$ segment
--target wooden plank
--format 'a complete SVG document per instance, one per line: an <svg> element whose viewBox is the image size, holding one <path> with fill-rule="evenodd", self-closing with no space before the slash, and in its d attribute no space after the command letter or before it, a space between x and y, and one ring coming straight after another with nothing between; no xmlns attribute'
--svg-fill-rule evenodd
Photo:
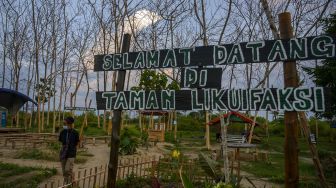
<svg viewBox="0 0 336 188"><path fill-rule="evenodd" d="M122 175L122 179L125 179L125 174L126 170L124 165L122 168L122 173L123 171Z"/></svg>
<svg viewBox="0 0 336 188"><path fill-rule="evenodd" d="M96 187L97 178L97 174L98 170L97 172L97 167L98 166L94 167L94 176L93 183L93 187Z"/></svg>
<svg viewBox="0 0 336 188"><path fill-rule="evenodd" d="M103 170L103 166L101 165L99 169L100 173L99 172L98 186L99 188L101 184L101 177Z"/></svg>
<svg viewBox="0 0 336 188"><path fill-rule="evenodd" d="M125 176L129 176L130 174L130 158L128 158L128 162L127 171L127 175Z"/></svg>
<svg viewBox="0 0 336 188"><path fill-rule="evenodd" d="M315 144L312 143L310 137L311 133L309 127L308 121L305 114L301 112L299 112L300 122L302 129L308 143L310 151L312 155L312 157L317 173L321 186L322 187L328 187L328 185L326 179L324 175L323 169L319 158L317 149Z"/></svg>
<svg viewBox="0 0 336 188"><path fill-rule="evenodd" d="M176 67L185 67L194 66L196 67L214 65L225 65L251 63L269 62L291 60L305 60L335 58L335 54L327 54L322 51L323 47L318 46L319 43L326 43L323 45L335 45L336 41L335 37L331 36L314 36L302 38L294 39L271 40L246 42L211 46L202 46L196 47L154 50L135 52L124 52L117 54L110 54L94 55L94 71L108 71L117 70L140 69L165 68ZM298 48L303 48L307 50L300 55L293 55L299 52ZM305 41L302 46L297 44ZM282 55L277 55L279 50ZM323 53L321 57L321 52Z"/></svg>
<svg viewBox="0 0 336 188"><path fill-rule="evenodd" d="M83 179L83 186L81 187L85 188L86 179ZM84 177L86 177L86 168L84 171Z"/></svg>
<svg viewBox="0 0 336 188"><path fill-rule="evenodd" d="M134 160L135 158L133 156L132 161L132 168L131 172L136 176L138 174L134 173L135 165Z"/></svg>
<svg viewBox="0 0 336 188"><path fill-rule="evenodd" d="M106 182L105 181L106 179L105 178L107 174L107 165L105 165L104 171L103 182L104 186Z"/></svg>
<svg viewBox="0 0 336 188"><path fill-rule="evenodd" d="M120 178L121 174L121 167L118 167L117 178L117 180L120 180L121 176Z"/></svg>
<svg viewBox="0 0 336 188"><path fill-rule="evenodd" d="M142 177L142 170L143 158L140 158L140 171L139 175L140 173L140 177Z"/></svg>
<svg viewBox="0 0 336 188"><path fill-rule="evenodd" d="M76 185L80 186L78 185L80 185L81 171L78 171L77 178L78 182L77 180Z"/></svg>
<svg viewBox="0 0 336 188"><path fill-rule="evenodd" d="M180 87L183 88L201 88L199 87L206 88L221 88L221 82L218 80L221 80L222 76L222 69L220 68L184 68L182 69L181 70L181 78Z"/></svg>
<svg viewBox="0 0 336 188"><path fill-rule="evenodd" d="M91 185L91 180L92 172L92 168L90 168L89 176L88 180L89 178L88 185L89 187L93 187Z"/></svg>
<svg viewBox="0 0 336 188"><path fill-rule="evenodd" d="M145 90L135 91L116 91L96 92L96 97L97 109L102 110L135 110L143 108L146 110L226 110L234 110L232 111L243 110L276 111L285 109L288 111L311 111L322 112L330 108L333 101L331 90L327 88L316 87L312 88L307 88L301 87L299 88L264 88L242 89L205 89L199 90L195 89L189 90L162 90L158 91L154 90L144 91ZM139 95L138 100L143 102L130 103L131 100L135 100L136 95ZM301 100L300 98L303 93L309 100ZM122 104L115 99L120 99L124 100ZM155 100L149 100L155 97ZM304 105L300 105L300 103L304 103ZM235 103L231 101L237 101Z"/></svg>
<svg viewBox="0 0 336 188"><path fill-rule="evenodd" d="M139 167L139 157L137 157L136 162L136 166L135 173L138 177L139 175L139 169L138 171ZM140 177L141 177L141 176L140 175Z"/></svg>

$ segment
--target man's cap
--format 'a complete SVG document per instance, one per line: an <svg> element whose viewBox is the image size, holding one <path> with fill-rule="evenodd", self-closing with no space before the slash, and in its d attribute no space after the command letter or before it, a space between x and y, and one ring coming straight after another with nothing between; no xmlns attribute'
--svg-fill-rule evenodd
<svg viewBox="0 0 336 188"><path fill-rule="evenodd" d="M74 118L69 116L70 117L67 117L63 120L70 124L74 123L75 119L74 121Z"/></svg>

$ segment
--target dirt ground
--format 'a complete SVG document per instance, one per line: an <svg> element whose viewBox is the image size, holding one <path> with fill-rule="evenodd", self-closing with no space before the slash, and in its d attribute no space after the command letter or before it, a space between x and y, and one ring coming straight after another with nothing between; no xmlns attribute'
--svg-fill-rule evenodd
<svg viewBox="0 0 336 188"><path fill-rule="evenodd" d="M44 187L45 184L49 182L56 182L63 179L62 175L62 171L60 162L56 162L43 160L21 159L15 159L14 157L16 153L17 153L19 149L13 149L0 147L0 161L2 162L16 164L22 166L36 167L49 168L56 168L58 174L45 181L40 184L41 187ZM107 165L109 161L110 149L106 143L101 142L97 141L95 145L89 144L85 145L87 152L94 155L94 156L88 158L88 159L85 163L75 164L74 167L74 173L84 169L88 169L103 165ZM144 148L138 149L137 154L130 156L119 156L119 159L141 156L160 156L162 152L159 148L164 148L159 146L162 144L158 144L154 147L149 147L148 150Z"/></svg>
<svg viewBox="0 0 336 188"><path fill-rule="evenodd" d="M51 182L57 182L58 180L62 180L61 166L59 162L45 161L40 160L22 159L15 159L13 158L17 150L6 148L0 148L0 161L8 163L19 164L17 165L24 166L41 167L56 168L58 174L45 181L39 185L43 188L45 184ZM101 142L97 142L96 145L88 144L85 146L88 152L95 156L89 158L85 163L75 164L74 169L74 173L80 170L92 168L103 165L103 166L108 164L110 152L110 149L106 143ZM161 156L170 152L166 148L166 146L173 146L168 143L159 143L155 146L151 146L147 149L143 148L138 149L137 154L131 156L132 157L139 156ZM253 177L254 176L245 172L241 172L241 176L248 176L253 183L256 187L276 188L282 186L268 182L259 178ZM244 177L241 182L241 187L253 187L251 183ZM191 151L185 154L191 157L197 156L197 154ZM118 157L121 159L130 157L130 156L123 156Z"/></svg>

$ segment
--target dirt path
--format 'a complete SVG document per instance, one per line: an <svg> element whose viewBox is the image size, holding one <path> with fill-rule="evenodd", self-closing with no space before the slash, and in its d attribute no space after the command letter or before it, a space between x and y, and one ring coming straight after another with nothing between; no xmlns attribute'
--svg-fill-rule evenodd
<svg viewBox="0 0 336 188"><path fill-rule="evenodd" d="M257 177L252 174L250 174L244 171L240 171L242 179L240 183L241 186L245 188L253 188L254 186L258 188L282 188L283 186L279 184L277 184L270 182L266 179ZM247 180L249 179L253 184L253 185Z"/></svg>
<svg viewBox="0 0 336 188"><path fill-rule="evenodd" d="M93 157L89 157L87 162L79 164L75 164L73 170L75 173L84 169L88 169L93 168L99 166L108 164L109 156L109 147L105 144L96 144L95 146L91 145L86 146L88 153L90 153L94 155ZM59 162L56 162L57 168L56 166L58 173L54 176L45 181L40 184L40 187L44 187L45 183L49 184L52 182L58 182L58 181L62 182L63 178L62 174L62 170ZM49 163L51 163L50 160Z"/></svg>
<svg viewBox="0 0 336 188"><path fill-rule="evenodd" d="M40 160L22 159L17 159L11 158L12 154L9 153L15 151L8 151L6 156L1 156L0 159L3 162L16 164L22 166L38 167L47 168L53 168L57 169L57 175L56 175L41 183L39 187L43 187L46 183L50 184L52 182L58 182L58 181L62 182L63 178L62 175L60 162L44 161ZM87 152L93 154L93 157L89 157L87 162L80 164L75 164L74 168L74 172L82 171L84 169L88 169L103 165L103 166L108 164L110 152L110 149L107 144L97 143L95 146L91 145L86 145ZM148 149L144 148L138 149L137 155L127 156L119 156L120 159L132 157L145 155L150 156L161 156L164 154L169 154L170 150L166 150L166 146L171 146L171 144L165 143L159 143L155 146L149 146ZM246 172L241 171L242 177L248 177L253 183L257 187L262 187L271 188L277 188L282 186L275 184L269 182L265 179L258 178L253 175ZM243 178L240 184L244 187L254 187L246 178ZM194 154L191 150L190 152L186 152L190 155Z"/></svg>

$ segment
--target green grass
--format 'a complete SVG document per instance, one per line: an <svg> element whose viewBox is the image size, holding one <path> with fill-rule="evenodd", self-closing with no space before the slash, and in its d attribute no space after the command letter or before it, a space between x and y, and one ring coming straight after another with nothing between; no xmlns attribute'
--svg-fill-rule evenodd
<svg viewBox="0 0 336 188"><path fill-rule="evenodd" d="M285 173L284 164L284 155L282 154L270 154L269 156L269 160L267 161L258 161L246 163L245 162L241 169L256 176L262 178L266 178L271 182L283 184L284 182L284 171ZM299 172L300 176L309 177L316 177L314 165L299 161Z"/></svg>
<svg viewBox="0 0 336 188"><path fill-rule="evenodd" d="M250 173L255 175L258 177L267 177L270 181L283 184L284 180L284 158L283 154L284 150L284 137L276 136L270 136L268 143L267 143L265 138L260 145L260 148L272 152L269 156L269 161L260 161L247 163L243 165L243 169ZM317 178L313 164L307 164L312 161L311 159L312 157L307 140L301 137L299 139L299 170L300 177L313 177ZM331 156L336 156L336 142L330 142L328 137L321 137L318 138L316 147L318 151L320 159L323 165L324 163L323 161ZM331 180L335 169L329 168L331 166L328 164L324 164L327 166L323 166L325 173L327 179ZM312 182L307 182L311 185L314 185L319 182L310 181ZM304 161L303 158L307 158Z"/></svg>
<svg viewBox="0 0 336 188"><path fill-rule="evenodd" d="M116 183L118 188L142 188L147 186L147 187L151 185L151 180L150 178L138 177L137 177L133 174L130 175L125 178L127 179L121 180L117 180L117 182Z"/></svg>
<svg viewBox="0 0 336 188"><path fill-rule="evenodd" d="M84 128L84 133L82 133L86 136L106 136L107 134L106 130L105 132L104 130L101 126L101 128L91 126L87 126L89 127ZM80 129L81 128L78 128L78 132Z"/></svg>
<svg viewBox="0 0 336 188"><path fill-rule="evenodd" d="M15 157L16 158L27 159L44 160L51 161L55 161L59 160L58 157L58 153L54 151L44 151L37 149L24 149L26 150L19 151Z"/></svg>
<svg viewBox="0 0 336 188"><path fill-rule="evenodd" d="M49 178L57 173L57 170L54 168L50 169L50 168L24 167L18 166L18 165L0 162L0 187L8 188L15 187L24 187L22 188L29 187L37 187L39 183L40 183L45 179ZM31 173L29 172L35 172L33 175L29 176L23 176L27 173ZM14 181L10 181L11 178L16 178L12 180ZM20 176L22 177L17 177Z"/></svg>
<svg viewBox="0 0 336 188"><path fill-rule="evenodd" d="M59 161L59 150L55 150L53 147L53 150L48 150L30 149L22 150L17 153L15 157L15 158L28 159L40 160L55 161ZM94 156L93 154L89 153L86 151L78 151L76 156L75 161L76 164L85 163L88 159L90 157Z"/></svg>
<svg viewBox="0 0 336 188"><path fill-rule="evenodd" d="M276 136L270 136L267 143L266 137L265 139L264 137L261 144L260 143L260 148L263 149L270 151L278 152L283 153L284 151L284 137ZM317 144L316 146L318 150L326 150L330 152L336 152L336 142L330 142L328 137L321 137L317 139ZM307 157L311 157L311 156L307 140L305 138L301 137L299 139L299 149L300 151L299 156Z"/></svg>

